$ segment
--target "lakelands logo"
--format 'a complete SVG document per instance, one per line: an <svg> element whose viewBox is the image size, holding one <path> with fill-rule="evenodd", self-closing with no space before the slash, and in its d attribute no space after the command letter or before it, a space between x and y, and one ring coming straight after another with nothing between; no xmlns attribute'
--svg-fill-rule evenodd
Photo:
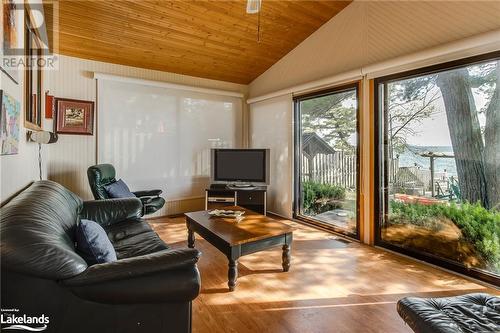
<svg viewBox="0 0 500 333"><path fill-rule="evenodd" d="M1 309L0 321L1 325L1 330L21 330L34 332L38 332L46 330L48 326L49 322L49 317L43 314L39 316L29 316L25 314L19 314L19 309Z"/></svg>

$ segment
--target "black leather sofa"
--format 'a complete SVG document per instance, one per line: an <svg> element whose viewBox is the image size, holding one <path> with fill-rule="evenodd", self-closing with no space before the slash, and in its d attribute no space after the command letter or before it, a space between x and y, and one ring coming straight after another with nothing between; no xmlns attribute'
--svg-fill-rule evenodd
<svg viewBox="0 0 500 333"><path fill-rule="evenodd" d="M495 296L483 293L476 293L451 297L433 298L406 297L397 302L397 310L400 315L415 333L473 333L500 332L500 298Z"/></svg>
<svg viewBox="0 0 500 333"><path fill-rule="evenodd" d="M47 181L37 181L0 207L1 263L1 309L11 310L10 314L2 311L3 316L15 315L40 316L50 317L45 332L191 332L191 301L198 296L200 288L200 277L196 264L200 254L196 249L170 249L140 216L142 205L138 198L116 199L83 202L79 197L55 182ZM75 250L75 228L80 218L92 219L103 226L116 250L118 258L116 262L88 266ZM37 327L44 325L29 325Z"/></svg>

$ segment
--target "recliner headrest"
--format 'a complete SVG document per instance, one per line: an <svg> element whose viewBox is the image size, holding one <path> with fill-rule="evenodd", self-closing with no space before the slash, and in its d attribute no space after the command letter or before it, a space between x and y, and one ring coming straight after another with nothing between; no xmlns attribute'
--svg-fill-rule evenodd
<svg viewBox="0 0 500 333"><path fill-rule="evenodd" d="M95 199L97 200L108 199L109 197L104 187L104 186L109 184L115 182L116 172L114 167L110 164L98 164L88 168L87 173L88 178L90 187Z"/></svg>

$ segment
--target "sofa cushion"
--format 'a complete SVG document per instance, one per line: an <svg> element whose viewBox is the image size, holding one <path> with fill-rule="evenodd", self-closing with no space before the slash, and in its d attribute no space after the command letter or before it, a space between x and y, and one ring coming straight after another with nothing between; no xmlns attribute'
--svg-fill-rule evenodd
<svg viewBox="0 0 500 333"><path fill-rule="evenodd" d="M113 241L113 246L115 249L118 259L130 258L132 257L139 256L156 252L170 248L159 238L159 237L153 230L144 232L119 239L120 240Z"/></svg>
<svg viewBox="0 0 500 333"><path fill-rule="evenodd" d="M118 260L117 259L116 253L104 229L97 223L93 221L82 219L78 225L76 233L77 249L78 253L84 258L88 265L110 262Z"/></svg>
<svg viewBox="0 0 500 333"><path fill-rule="evenodd" d="M104 187L110 198L126 198L135 197L135 196L130 190L127 185L123 182L124 181L120 179L117 181L109 184L104 186Z"/></svg>
<svg viewBox="0 0 500 333"><path fill-rule="evenodd" d="M147 232L153 232L153 231L149 224L143 220L138 218L136 219L130 219L104 227L108 237L112 243L117 242L123 239L140 234Z"/></svg>
<svg viewBox="0 0 500 333"><path fill-rule="evenodd" d="M487 332L500 332L500 298L495 296L482 293L474 293L455 297L433 298L429 298L407 297L400 300L397 305L397 311L406 323L417 333L464 333Z"/></svg>

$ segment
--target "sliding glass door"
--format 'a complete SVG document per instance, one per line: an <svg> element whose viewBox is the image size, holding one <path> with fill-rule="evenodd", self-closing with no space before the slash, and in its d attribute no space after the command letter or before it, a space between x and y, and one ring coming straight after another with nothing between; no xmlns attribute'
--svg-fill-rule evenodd
<svg viewBox="0 0 500 333"><path fill-rule="evenodd" d="M358 238L358 104L358 85L354 84L322 92L301 96L295 98L295 213L296 217Z"/></svg>
<svg viewBox="0 0 500 333"><path fill-rule="evenodd" d="M376 106L378 110L378 175L378 229L376 233L377 244L453 269L498 283L500 273L500 52L492 54L383 78L376 80Z"/></svg>

